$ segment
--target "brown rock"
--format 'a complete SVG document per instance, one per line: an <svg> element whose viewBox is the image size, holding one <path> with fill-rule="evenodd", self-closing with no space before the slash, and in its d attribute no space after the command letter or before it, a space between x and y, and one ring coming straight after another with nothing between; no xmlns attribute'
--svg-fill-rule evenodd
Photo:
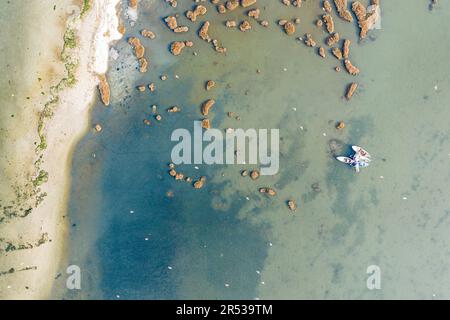
<svg viewBox="0 0 450 320"><path fill-rule="evenodd" d="M144 57L145 49L144 47L141 43L139 39L135 37L131 37L128 39L128 43L133 47L135 56L139 59Z"/></svg>
<svg viewBox="0 0 450 320"><path fill-rule="evenodd" d="M336 32L334 33L327 38L326 42L328 46L332 46L336 44L340 39L339 33Z"/></svg>
<svg viewBox="0 0 450 320"><path fill-rule="evenodd" d="M152 125L151 124L150 120L146 119L143 120L143 121L145 125L150 126L148 125Z"/></svg>
<svg viewBox="0 0 450 320"><path fill-rule="evenodd" d="M305 37L304 43L309 47L314 47L316 46L316 42L313 39L311 35L312 34L306 34Z"/></svg>
<svg viewBox="0 0 450 320"><path fill-rule="evenodd" d="M347 0L334 0L339 16L346 21L351 22L353 22L353 17L350 12L347 8Z"/></svg>
<svg viewBox="0 0 450 320"><path fill-rule="evenodd" d="M175 41L171 43L170 47L170 51L173 55L177 56L181 54L182 51L185 47L185 43L182 41Z"/></svg>
<svg viewBox="0 0 450 320"><path fill-rule="evenodd" d="M257 170L252 170L250 174L251 179L254 180L258 179L260 175L259 171Z"/></svg>
<svg viewBox="0 0 450 320"><path fill-rule="evenodd" d="M123 23L119 23L118 27L117 29L120 34L124 35L126 33L126 29L124 24Z"/></svg>
<svg viewBox="0 0 450 320"><path fill-rule="evenodd" d="M181 111L181 109L177 106L174 106L170 107L168 110L167 108L167 112L172 113L176 113Z"/></svg>
<svg viewBox="0 0 450 320"><path fill-rule="evenodd" d="M352 10L356 16L358 21L366 20L365 19L367 13L366 10L366 8L362 3L358 1L354 1L352 4Z"/></svg>
<svg viewBox="0 0 450 320"><path fill-rule="evenodd" d="M260 22L261 26L266 27L270 26L269 25L269 21L265 20L263 20Z"/></svg>
<svg viewBox="0 0 450 320"><path fill-rule="evenodd" d="M201 27L198 33L198 34L201 39L206 41L209 42L211 41L211 39L208 33L209 29L210 23L209 21L205 21Z"/></svg>
<svg viewBox="0 0 450 320"><path fill-rule="evenodd" d="M130 0L128 1L130 8L137 9L138 1L139 0Z"/></svg>
<svg viewBox="0 0 450 320"><path fill-rule="evenodd" d="M210 99L206 101L205 101L202 106L201 111L204 116L207 116L209 112L209 111L213 106L215 104L215 100L214 99Z"/></svg>
<svg viewBox="0 0 450 320"><path fill-rule="evenodd" d="M175 169L171 169L169 172L169 175L173 177L175 177L177 175L177 171L176 173Z"/></svg>
<svg viewBox="0 0 450 320"><path fill-rule="evenodd" d="M341 130L345 128L345 123L341 121L342 122L340 122L336 125L336 129Z"/></svg>
<svg viewBox="0 0 450 320"><path fill-rule="evenodd" d="M323 21L320 19L319 18L316 22L316 26L319 28L321 28L323 25Z"/></svg>
<svg viewBox="0 0 450 320"><path fill-rule="evenodd" d="M351 63L350 60L346 59L345 58L344 63L345 67L348 73L352 74L350 75L355 75L359 74L360 70Z"/></svg>
<svg viewBox="0 0 450 320"><path fill-rule="evenodd" d="M206 129L210 129L211 127L211 123L209 119L203 119L202 122L201 127L202 125L202 128Z"/></svg>
<svg viewBox="0 0 450 320"><path fill-rule="evenodd" d="M252 28L250 22L246 20L245 20L240 24L239 29L243 32L245 32L251 29Z"/></svg>
<svg viewBox="0 0 450 320"><path fill-rule="evenodd" d="M294 200L288 200L287 203L288 207L291 211L295 211L297 209L297 205Z"/></svg>
<svg viewBox="0 0 450 320"><path fill-rule="evenodd" d="M141 58L138 60L139 64L139 70L142 74L143 73L147 72L148 68L148 62L145 58Z"/></svg>
<svg viewBox="0 0 450 320"><path fill-rule="evenodd" d="M339 60L341 60L343 58L342 53L342 52L339 48L335 47L333 47L332 50L333 55Z"/></svg>
<svg viewBox="0 0 450 320"><path fill-rule="evenodd" d="M96 124L94 127L95 131L97 132L101 132L102 130L102 126L100 124Z"/></svg>
<svg viewBox="0 0 450 320"><path fill-rule="evenodd" d="M247 177L248 175L248 171L246 170L242 170L241 173L242 178L243 177Z"/></svg>
<svg viewBox="0 0 450 320"><path fill-rule="evenodd" d="M189 31L189 28L186 26L180 26L176 27L174 30L173 28L173 32L178 33L184 33Z"/></svg>
<svg viewBox="0 0 450 320"><path fill-rule="evenodd" d="M323 58L327 57L326 56L325 49L323 47L319 47L318 54Z"/></svg>
<svg viewBox="0 0 450 320"><path fill-rule="evenodd" d="M155 36L154 32L144 29L140 31L142 36L147 38L154 39L156 38L156 34Z"/></svg>
<svg viewBox="0 0 450 320"><path fill-rule="evenodd" d="M323 7L324 9L327 13L331 13L332 11L332 7L329 1L327 0L326 0L323 3Z"/></svg>
<svg viewBox="0 0 450 320"><path fill-rule="evenodd" d="M231 11L235 9L239 6L239 0L229 0L226 2L226 6L227 10Z"/></svg>
<svg viewBox="0 0 450 320"><path fill-rule="evenodd" d="M237 24L235 20L230 20L226 21L226 27L231 28L233 28L237 26Z"/></svg>
<svg viewBox="0 0 450 320"><path fill-rule="evenodd" d="M256 0L241 0L241 6L244 7L248 7L256 3L258 1Z"/></svg>
<svg viewBox="0 0 450 320"><path fill-rule="evenodd" d="M302 3L302 0L294 0L293 2L292 0L292 5L296 7L301 7Z"/></svg>
<svg viewBox="0 0 450 320"><path fill-rule="evenodd" d="M138 86L137 87L138 91L143 92L146 90L146 86L144 85L140 85Z"/></svg>
<svg viewBox="0 0 450 320"><path fill-rule="evenodd" d="M258 9L253 9L248 11L247 14L248 16L253 18L255 19L259 19L260 13L260 9L256 8Z"/></svg>
<svg viewBox="0 0 450 320"><path fill-rule="evenodd" d="M177 18L174 16L169 16L164 19L167 25L170 30L173 30L178 27Z"/></svg>
<svg viewBox="0 0 450 320"><path fill-rule="evenodd" d="M208 91L213 88L216 84L214 80L209 80L206 82L205 89Z"/></svg>
<svg viewBox="0 0 450 320"><path fill-rule="evenodd" d="M101 100L105 106L108 106L110 103L110 88L107 80L105 75L100 75L98 76L100 83L99 81L98 89L99 87L100 96Z"/></svg>
<svg viewBox="0 0 450 320"><path fill-rule="evenodd" d="M186 17L193 22L195 22L198 16L202 16L206 14L207 13L207 9L205 6L201 5L197 5L193 11L190 10L186 12Z"/></svg>
<svg viewBox="0 0 450 320"><path fill-rule="evenodd" d="M225 12L227 11L226 8L224 4L219 4L217 7L217 11L221 14L227 13Z"/></svg>
<svg viewBox="0 0 450 320"><path fill-rule="evenodd" d="M322 18L325 24L327 30L329 34L332 34L334 31L334 22L332 16L330 14L326 14L322 16Z"/></svg>
<svg viewBox="0 0 450 320"><path fill-rule="evenodd" d="M200 189L204 186L204 182L201 180L196 180L198 181L194 182L194 185L193 185L195 189Z"/></svg>
<svg viewBox="0 0 450 320"><path fill-rule="evenodd" d="M343 55L344 59L348 59L349 57L350 47L351 41L347 39L345 39L343 43Z"/></svg>
<svg viewBox="0 0 450 320"><path fill-rule="evenodd" d="M356 91L358 86L358 84L353 82L353 83L350 84L347 89L346 95L346 99L349 100L350 100Z"/></svg>
<svg viewBox="0 0 450 320"><path fill-rule="evenodd" d="M154 92L156 88L155 89L155 84L154 83L150 83L148 86L149 90L152 92Z"/></svg>
<svg viewBox="0 0 450 320"><path fill-rule="evenodd" d="M283 25L285 33L288 35L291 35L295 33L296 27L295 29L295 24L291 22L287 21L289 22L287 22Z"/></svg>

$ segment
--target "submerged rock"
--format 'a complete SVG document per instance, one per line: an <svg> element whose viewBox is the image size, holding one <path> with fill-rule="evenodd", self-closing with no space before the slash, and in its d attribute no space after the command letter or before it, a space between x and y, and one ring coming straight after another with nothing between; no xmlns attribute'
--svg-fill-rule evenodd
<svg viewBox="0 0 450 320"><path fill-rule="evenodd" d="M259 188L259 192L262 193L266 194L270 196L274 196L276 195L276 191L272 188Z"/></svg>
<svg viewBox="0 0 450 320"><path fill-rule="evenodd" d="M172 113L176 113L181 111L181 108L177 106L174 106L170 107L168 110L167 108L167 112Z"/></svg>

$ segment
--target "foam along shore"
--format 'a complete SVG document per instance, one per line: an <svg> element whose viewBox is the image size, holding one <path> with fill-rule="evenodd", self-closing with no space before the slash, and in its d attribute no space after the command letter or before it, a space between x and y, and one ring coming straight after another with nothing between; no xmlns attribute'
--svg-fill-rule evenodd
<svg viewBox="0 0 450 320"><path fill-rule="evenodd" d="M53 96L57 95L58 99L53 108L53 116L46 119L43 132L45 136L46 148L40 152L42 169L48 173L48 181L40 186L41 190L47 194L43 201L26 217L10 222L0 227L8 232L2 233L2 237L17 243L34 243L30 235L45 234L45 239L37 245L21 250L0 251L1 260L0 271L5 272L0 278L0 299L45 299L50 297L53 284L64 259L67 225L68 221L64 218L67 208L67 196L70 183L70 161L75 144L89 127L89 108L96 93L96 88L99 83L99 75L107 71L110 42L120 39L121 35L118 30L117 6L121 0L92 0L89 10L80 15L79 9L67 19L67 30L73 30L76 37L76 46L70 50L71 61L76 61L77 66L74 72L76 81L70 85L52 93ZM34 153L36 151L32 149L26 152ZM61 270L66 271L62 265Z"/></svg>

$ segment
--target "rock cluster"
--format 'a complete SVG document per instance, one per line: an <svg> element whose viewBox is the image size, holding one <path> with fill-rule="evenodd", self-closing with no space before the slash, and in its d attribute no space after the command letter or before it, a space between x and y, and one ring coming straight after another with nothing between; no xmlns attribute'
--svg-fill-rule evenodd
<svg viewBox="0 0 450 320"><path fill-rule="evenodd" d="M326 40L327 45L331 47L332 46L336 44L340 39L340 37L339 33L335 32L336 33L331 34Z"/></svg>

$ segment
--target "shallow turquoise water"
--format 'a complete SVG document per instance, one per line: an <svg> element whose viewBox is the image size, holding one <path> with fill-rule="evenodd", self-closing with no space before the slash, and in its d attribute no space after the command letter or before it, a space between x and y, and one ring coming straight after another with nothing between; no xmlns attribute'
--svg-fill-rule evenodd
<svg viewBox="0 0 450 320"><path fill-rule="evenodd" d="M192 27L189 35L173 35L160 19L174 11L163 4L142 3L138 25L128 29L127 36L135 36L144 27L156 32L157 40L143 40L151 62L150 72L142 76L134 68L135 59L125 41L116 45L121 57L111 64L109 73L113 94L112 106L107 108L98 103L92 111L92 123L101 123L104 129L101 134L89 132L79 144L75 153L69 215L72 225L67 263L80 265L83 276L82 291L66 292L60 279L55 286L56 295L67 298L148 299L175 298L289 298L449 298L450 265L448 228L450 207L448 179L450 174L449 116L447 111L450 95L449 5L442 1L434 11L428 11L427 1L401 1L382 2L382 29L371 32L370 38L358 45L356 27L335 19L338 32L352 40L351 59L363 71L357 78L332 70L339 62L330 56L324 61L312 50L282 32L274 21L299 16L302 20L296 36L309 32L318 40L326 35L312 24L321 11L317 1L307 2L302 9L288 8L275 1L260 1L261 15L272 23L267 30L253 23L253 30L247 33L226 29L222 22L229 17L243 19L242 11L219 17L211 7L206 18L212 22L211 32L229 49L226 56L216 54L209 45L200 41L193 32L198 28L181 16L179 21ZM204 100L213 96L217 101L211 116L215 128L280 128L280 172L275 176L262 177L256 182L240 177L241 166L184 166L182 170L190 176L207 175L207 185L201 191L173 180L166 172L171 150L170 133L177 128L192 128L193 121L201 118L199 107ZM334 141L345 154L352 143L364 146L374 157L373 164L358 175L332 158L329 144ZM379 265L382 275L382 290L368 290L366 268L370 265ZM166 46L175 39L194 40L196 46L185 50L181 57L171 57ZM342 98L346 85L356 79L361 88L349 103ZM150 118L152 104L157 104L163 120L148 127L143 124L143 118ZM153 82L158 86L155 94L137 93L135 85ZM262 186L274 186L278 193L276 198L268 199L256 191ZM291 215L285 204L286 199L296 199L299 210ZM209 78L219 83L213 91L207 92L202 87ZM173 105L181 105L182 113L168 115L164 110ZM335 122L343 120L348 125L341 133L334 129ZM226 117L228 110L241 116L240 122ZM164 82L158 78L165 73L170 79ZM168 190L174 191L173 199L166 196ZM175 12L185 12L183 6Z"/></svg>

